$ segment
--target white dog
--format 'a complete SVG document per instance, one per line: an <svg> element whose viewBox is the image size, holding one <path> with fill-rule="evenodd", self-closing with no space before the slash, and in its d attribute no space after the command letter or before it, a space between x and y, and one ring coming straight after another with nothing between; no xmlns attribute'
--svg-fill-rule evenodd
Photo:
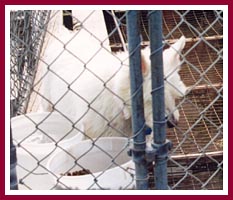
<svg viewBox="0 0 233 200"><path fill-rule="evenodd" d="M49 65L49 69L44 77L42 87L42 93L43 98L40 106L40 110L47 111L51 109L61 113L73 122L77 124L82 123L84 126L84 130L87 137L95 138L101 136L128 136L132 135L131 124L130 89L129 68L128 53L125 52L114 54L102 49L94 56L89 54L92 42L85 42L81 39L75 42L76 48L75 56L65 51L53 62ZM179 112L176 107L175 102L176 99L183 96L186 92L186 88L184 84L181 80L178 72L180 68L180 54L185 45L185 38L183 35L178 41L163 52L164 74L166 80L165 85L165 103L166 113L170 125L176 125L179 120ZM144 101L145 118L148 125L152 126L151 72L150 65L150 49L147 47L141 51L143 79Z"/></svg>

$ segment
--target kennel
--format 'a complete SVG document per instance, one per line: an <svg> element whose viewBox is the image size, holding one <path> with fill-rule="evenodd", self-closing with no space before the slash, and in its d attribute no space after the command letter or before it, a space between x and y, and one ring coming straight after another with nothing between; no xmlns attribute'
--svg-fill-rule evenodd
<svg viewBox="0 0 233 200"><path fill-rule="evenodd" d="M181 117L178 128L173 129L167 129L167 137L172 141L174 146L169 163L169 182L172 189L222 189L223 141L222 129L223 119L223 61L222 56L223 52L223 23L222 19L223 15L222 11L201 10L185 11L172 11L163 11L163 30L164 38L171 42L183 35L187 36L187 43L184 50L184 55L185 59L180 72L181 78L190 89L190 91L186 98L177 103L181 113ZM148 45L148 24L146 11L141 11L140 22L143 41L141 45ZM113 51L117 51L122 48L121 41L118 34L116 33L110 37L111 47ZM125 41L127 41L126 29L124 15L125 11L117 11L117 15L119 19L123 19L121 28ZM108 18L106 23L109 33L115 27L112 18ZM200 32L204 39L200 41L199 38ZM183 24L180 19L184 19ZM105 14L106 19L108 14Z"/></svg>
<svg viewBox="0 0 233 200"><path fill-rule="evenodd" d="M181 56L182 62L180 73L181 78L189 89L188 94L183 98L177 101L177 108L180 112L180 122L174 129L167 129L167 138L172 141L173 147L170 153L168 161L168 184L170 188L174 190L187 189L206 189L219 190L223 189L223 56L223 11L219 10L183 10L175 11L167 10L163 12L163 33L165 42L165 48L172 43L182 35L186 35L186 45ZM11 100L13 100L17 114L34 111L38 109L37 99L40 95L39 90L41 77L34 78L41 72L36 67L40 59L43 40L48 21L51 13L47 11L11 11ZM111 11L103 11L104 20L111 49L114 52L124 49L121 41L127 42L125 10L116 10L113 15ZM148 28L147 11L141 11L140 20L142 39L142 47L149 45L148 36ZM153 178L150 179L150 188L154 188ZM83 22L74 17L76 25ZM118 21L121 35L116 27L116 21ZM149 173L153 177L153 171ZM49 34L54 38L53 33ZM117 20L113 20L115 16Z"/></svg>

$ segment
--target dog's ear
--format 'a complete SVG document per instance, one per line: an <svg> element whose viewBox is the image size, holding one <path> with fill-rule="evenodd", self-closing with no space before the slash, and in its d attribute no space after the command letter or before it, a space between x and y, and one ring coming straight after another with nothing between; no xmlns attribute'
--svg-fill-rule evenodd
<svg viewBox="0 0 233 200"><path fill-rule="evenodd" d="M141 67L143 76L146 76L148 73L148 69L149 71L148 66L148 65L144 56L143 54L141 57Z"/></svg>
<svg viewBox="0 0 233 200"><path fill-rule="evenodd" d="M148 75L150 69L149 65L150 67L150 62L149 58L150 54L150 49L147 47L141 51L141 65L142 73L144 77Z"/></svg>
<svg viewBox="0 0 233 200"><path fill-rule="evenodd" d="M164 74L167 75L176 69L178 72L180 69L180 59L181 51L182 51L184 47L186 42L186 39L183 35L182 37L169 47L168 49L164 50L163 55L164 70Z"/></svg>
<svg viewBox="0 0 233 200"><path fill-rule="evenodd" d="M173 44L171 45L170 49L172 52L174 56L179 56L184 47L186 42L186 38L183 36L181 36L180 39Z"/></svg>

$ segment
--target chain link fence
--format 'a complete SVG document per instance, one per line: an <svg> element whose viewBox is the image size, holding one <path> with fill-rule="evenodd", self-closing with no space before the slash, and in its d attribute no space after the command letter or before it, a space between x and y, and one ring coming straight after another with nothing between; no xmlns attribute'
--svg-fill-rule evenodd
<svg viewBox="0 0 233 200"><path fill-rule="evenodd" d="M139 92L130 93L129 56L128 52L127 11L121 10L87 11L89 10L39 11L13 10L10 14L10 52L11 88L10 92L11 100L11 125L13 137L13 143L16 147L17 162L16 169L19 189L138 189L136 185L138 178L135 172L135 166L130 156L134 139L139 135L132 135L132 119L131 101ZM223 190L223 10L181 10L177 11L167 10L162 12L164 81L166 135L173 145L168 155L167 168L168 188L174 190L192 189L197 190ZM161 122L153 120L151 93L156 93L160 88L151 89L149 28L148 11L139 11L139 23L141 39L141 71L143 82L140 86L143 91L144 102L140 108L145 116L145 124L143 121L143 129L148 145L153 139L150 127ZM154 167L157 163L153 160L145 164L148 174L146 178L148 189L156 189L156 185ZM138 160L134 162L144 162Z"/></svg>

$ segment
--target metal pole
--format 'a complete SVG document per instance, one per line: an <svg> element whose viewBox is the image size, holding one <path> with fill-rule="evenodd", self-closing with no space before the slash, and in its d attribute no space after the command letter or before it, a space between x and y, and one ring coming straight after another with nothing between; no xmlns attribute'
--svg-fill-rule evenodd
<svg viewBox="0 0 233 200"><path fill-rule="evenodd" d="M111 10L112 16L116 27L121 41L123 49L126 53L127 49L122 33L120 29L120 26L117 21L115 14L113 10Z"/></svg>
<svg viewBox="0 0 233 200"><path fill-rule="evenodd" d="M131 91L132 119L133 141L133 148L131 151L132 156L135 163L136 183L136 187L141 190L148 189L148 177L147 162L145 158L145 150L146 146L145 129L146 125L145 124L144 112L143 95L143 80L141 66L141 54L139 20L138 11L127 11L127 26L128 46L130 58L130 77Z"/></svg>
<svg viewBox="0 0 233 200"><path fill-rule="evenodd" d="M155 176L155 185L156 189L161 190L168 189L167 176L167 153L169 146L169 142L166 141L166 128L165 111L164 88L163 62L163 58L162 29L162 11L149 11L148 15L149 21L150 46L151 50L151 62L152 84L152 97L153 119L153 132L154 136L152 146L156 151L154 172Z"/></svg>
<svg viewBox="0 0 233 200"><path fill-rule="evenodd" d="M17 160L16 157L16 149L14 145L13 146L12 137L12 133L10 128L10 189L13 190L17 190L18 188L17 178L16 169Z"/></svg>
<svg viewBox="0 0 233 200"><path fill-rule="evenodd" d="M18 186L16 170L17 159L16 154L16 148L14 144L13 145L12 135L12 131L10 126L10 189L13 190L18 190ZM11 101L10 110L11 114L10 112L11 117L15 116L15 112L16 114L14 107L14 102L16 101L12 100Z"/></svg>

